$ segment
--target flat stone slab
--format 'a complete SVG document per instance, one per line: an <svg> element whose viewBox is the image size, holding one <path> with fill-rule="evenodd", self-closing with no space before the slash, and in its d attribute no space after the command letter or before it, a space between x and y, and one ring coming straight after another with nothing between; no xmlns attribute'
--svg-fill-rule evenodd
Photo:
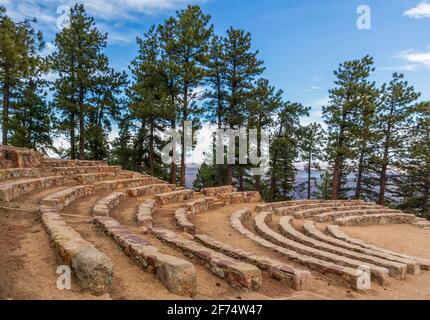
<svg viewBox="0 0 430 320"><path fill-rule="evenodd" d="M92 213L94 216L109 216L110 213L112 209L120 204L120 202L126 198L126 194L122 192L113 192L107 196L102 198L96 202L93 208Z"/></svg>
<svg viewBox="0 0 430 320"><path fill-rule="evenodd" d="M184 201L191 199L195 191L191 190L180 190L176 191L159 194L154 196L154 199L158 207L162 207L168 205Z"/></svg>
<svg viewBox="0 0 430 320"><path fill-rule="evenodd" d="M68 188L52 194L46 197L39 202L43 206L48 206L56 209L61 210L67 206L72 202L92 194L94 191L94 187L91 185L85 185L83 186L79 186Z"/></svg>
<svg viewBox="0 0 430 320"><path fill-rule="evenodd" d="M173 185L164 183L162 184L157 184L142 186L141 187L131 188L126 191L129 196L132 197L136 197L153 196L157 194L160 194L175 191L177 186Z"/></svg>
<svg viewBox="0 0 430 320"><path fill-rule="evenodd" d="M342 205L346 202L350 204L362 204L366 202L359 200L352 200L348 201L338 200L294 200L292 201L284 201L271 203L267 203L261 204L256 206L256 212L272 212L276 210L274 209L281 208L287 208L291 207L296 206L295 210L298 208L306 208L306 206L330 205Z"/></svg>
<svg viewBox="0 0 430 320"><path fill-rule="evenodd" d="M335 211L331 211L324 213L318 214L313 216L313 219L318 222L331 222L337 219L342 218L353 216L373 214L384 214L403 213L399 210L397 210L381 207L383 208L374 208L368 207L370 208L358 208L350 209Z"/></svg>
<svg viewBox="0 0 430 320"><path fill-rule="evenodd" d="M236 188L232 186L223 186L219 187L205 188L201 190L202 194L206 196L207 197L219 197L217 196L221 194L237 192L237 188Z"/></svg>
<svg viewBox="0 0 430 320"><path fill-rule="evenodd" d="M41 173L41 169L39 168L11 168L9 169L4 169L0 170L0 180L5 180L21 178L33 178L40 177Z"/></svg>
<svg viewBox="0 0 430 320"><path fill-rule="evenodd" d="M365 215L351 216L343 218L339 218L334 221L337 224L341 226L346 226L369 225L375 225L398 224L412 224L415 218L415 216L411 214L375 214L371 215Z"/></svg>

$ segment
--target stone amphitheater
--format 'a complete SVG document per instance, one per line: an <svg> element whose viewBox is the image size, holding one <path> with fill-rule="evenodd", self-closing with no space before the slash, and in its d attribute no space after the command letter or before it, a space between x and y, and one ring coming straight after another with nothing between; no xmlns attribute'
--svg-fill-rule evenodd
<svg viewBox="0 0 430 320"><path fill-rule="evenodd" d="M205 189L198 192L177 187L149 175L126 171L101 161L58 160L45 158L35 151L1 146L0 156L0 299L287 299L430 299L430 222L402 212L362 201L325 201L315 200L263 203L258 192L239 192L232 186ZM72 287L68 290L57 289L58 265L68 265L72 273ZM371 286L363 286L363 276L368 272Z"/></svg>

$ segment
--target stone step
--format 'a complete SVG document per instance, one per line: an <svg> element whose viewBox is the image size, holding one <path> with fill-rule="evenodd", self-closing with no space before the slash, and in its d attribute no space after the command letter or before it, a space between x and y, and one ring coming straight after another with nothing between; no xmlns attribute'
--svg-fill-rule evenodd
<svg viewBox="0 0 430 320"><path fill-rule="evenodd" d="M113 192L107 196L102 198L97 201L93 207L92 212L93 216L109 216L112 209L120 204L120 202L124 200L127 196L125 193L121 192Z"/></svg>
<svg viewBox="0 0 430 320"><path fill-rule="evenodd" d="M367 264L361 261L348 258L331 253L319 250L315 248L304 245L296 241L291 240L272 230L266 223L266 219L270 219L271 213L261 213L255 217L255 227L257 232L265 239L277 245L306 255L342 266L359 269L362 266ZM389 272L386 268L375 266L369 266L372 276L382 285L387 285Z"/></svg>
<svg viewBox="0 0 430 320"><path fill-rule="evenodd" d="M260 193L255 191L250 191L252 192L242 192L224 193L218 194L217 199L224 202L226 205L233 204L252 203L256 203L261 202L261 197Z"/></svg>
<svg viewBox="0 0 430 320"><path fill-rule="evenodd" d="M151 199L147 200L146 199L143 203L139 205L138 210L136 216L136 220L138 225L143 227L146 229L152 229L153 224L153 220L152 216L153 214L157 209L155 205L155 200Z"/></svg>
<svg viewBox="0 0 430 320"><path fill-rule="evenodd" d="M76 166L72 167L53 167L48 170L52 173L52 175L68 176L81 174L96 173L117 173L121 170L121 166Z"/></svg>
<svg viewBox="0 0 430 320"><path fill-rule="evenodd" d="M357 252L317 240L298 231L292 226L293 218L289 216L285 216L280 219L279 224L279 229L282 235L287 238L318 250L331 253L336 255L354 260L346 262L344 263L355 263L359 266L365 264L371 268L371 270L375 269L375 272L380 272L379 266L389 270L389 275L400 280L405 278L407 270L407 265L405 264L380 258ZM269 215L266 219L270 219Z"/></svg>
<svg viewBox="0 0 430 320"><path fill-rule="evenodd" d="M120 189L125 189L143 186L148 185L150 185L158 182L157 179L149 176L147 177L140 178L134 179L123 179L107 181L101 181L94 184L95 187L97 191L110 191Z"/></svg>
<svg viewBox="0 0 430 320"><path fill-rule="evenodd" d="M185 201L191 199L193 195L194 191L192 190L178 190L180 191L175 191L166 193L158 194L154 196L154 199L158 207L161 207L172 204Z"/></svg>
<svg viewBox="0 0 430 320"><path fill-rule="evenodd" d="M360 285L362 281L364 274L362 270L357 270L328 262L291 250L284 248L269 241L251 232L243 225L243 221L249 220L252 215L252 211L248 209L244 209L236 212L230 217L231 226L240 233L263 247L280 255L287 258L289 260L309 268L340 281L344 282L350 287L358 291L365 291L369 289Z"/></svg>
<svg viewBox="0 0 430 320"><path fill-rule="evenodd" d="M13 168L9 169L4 169L0 170L0 180L5 180L23 178L37 178L41 176L41 172L40 168Z"/></svg>
<svg viewBox="0 0 430 320"><path fill-rule="evenodd" d="M113 218L109 217L94 217L94 223L116 242L123 250L125 254L131 257L142 270L154 274L167 289L173 293L180 295L194 297L197 291L197 280L195 268L190 262L171 256L161 253L157 248L153 246L146 240L137 235L132 233Z"/></svg>
<svg viewBox="0 0 430 320"><path fill-rule="evenodd" d="M256 212L272 212L279 208L292 208L291 213L284 213L287 214L291 214L295 211L302 209L311 208L316 208L324 206L330 206L337 205L335 206L349 205L354 204L361 205L365 203L363 200L346 200L348 201L342 200L295 200L291 201L284 201L271 203L267 203L261 204L256 206Z"/></svg>
<svg viewBox="0 0 430 320"><path fill-rule="evenodd" d="M94 193L94 186L90 185L85 185L81 186L77 186L65 189L54 193L46 197L39 202L43 206L48 206L56 209L60 211L74 201L92 194Z"/></svg>
<svg viewBox="0 0 430 320"><path fill-rule="evenodd" d="M336 225L327 225L326 229L329 235L337 239L339 239L352 244L360 246L364 248L382 252L395 256L399 257L413 260L419 262L420 268L426 270L430 270L430 259L425 259L411 256L391 251L372 245L371 245L360 239L353 238L349 236L345 233Z"/></svg>
<svg viewBox="0 0 430 320"><path fill-rule="evenodd" d="M309 284L311 277L310 271L307 271L298 269L290 265L263 255L258 255L241 249L228 244L223 243L214 239L207 235L195 235L195 240L207 247L222 253L232 258L252 264L258 267L262 270L267 271L271 277L298 291L310 289Z"/></svg>
<svg viewBox="0 0 430 320"><path fill-rule="evenodd" d="M184 208L180 208L175 211L175 218L177 227L182 231L190 234L193 235L196 233L196 229L195 225L191 223L188 219L188 213L186 209Z"/></svg>
<svg viewBox="0 0 430 320"><path fill-rule="evenodd" d="M82 166L86 167L91 166L107 166L107 162L105 161L99 161L77 160L62 160L45 158L43 161L43 167L47 168L62 167L77 167Z"/></svg>
<svg viewBox="0 0 430 320"><path fill-rule="evenodd" d="M331 222L336 220L336 219L349 217L352 216L366 215L377 214L389 214L402 213L401 211L397 210L390 209L384 208L378 208L372 209L368 208L370 209L347 210L343 211L329 212L321 214L314 215L313 218L315 221L323 223L326 222Z"/></svg>
<svg viewBox="0 0 430 320"><path fill-rule="evenodd" d="M329 206L321 206L314 208L294 211L293 215L295 218L300 219L314 217L329 213L345 212L357 210L367 210L384 209L388 209L384 207L372 204L342 204L344 205L336 206L331 205ZM275 210L275 214L281 215L285 215L283 209L285 208L279 208Z"/></svg>
<svg viewBox="0 0 430 320"><path fill-rule="evenodd" d="M423 228L430 227L430 221L426 220L427 221L419 221L413 222L413 225L418 226L416 227Z"/></svg>
<svg viewBox="0 0 430 320"><path fill-rule="evenodd" d="M97 182L109 180L117 178L117 174L115 173L110 172L106 172L104 173L95 173L77 174L69 177L69 179L74 180L75 180L80 184L92 184Z"/></svg>
<svg viewBox="0 0 430 320"><path fill-rule="evenodd" d="M45 177L30 179L24 179L15 181L0 183L0 200L4 201L9 202L15 199L19 196L28 193L39 190L67 185L68 181L65 177L51 176L53 177Z"/></svg>
<svg viewBox="0 0 430 320"><path fill-rule="evenodd" d="M153 228L152 231L156 237L165 243L173 247L182 251L184 255L202 264L211 272L217 276L225 280L232 286L236 288L243 288L257 290L262 286L262 278L261 271L256 267L247 263L241 262L233 259L225 255L208 248L207 248L172 231L160 228Z"/></svg>
<svg viewBox="0 0 430 320"><path fill-rule="evenodd" d="M206 188L202 189L201 192L202 194L208 197L216 197L221 194L237 192L237 190L235 187L231 186L221 186L223 187L218 187Z"/></svg>
<svg viewBox="0 0 430 320"><path fill-rule="evenodd" d="M356 252L383 259L391 261L399 262L403 264L407 265L409 273L416 275L420 274L420 267L417 261L412 259L408 259L397 256L392 255L387 253L375 250L367 249L357 245L349 243L345 241L331 237L325 234L316 228L314 221L305 221L304 226L304 233L308 236L312 238L323 242L332 245Z"/></svg>
<svg viewBox="0 0 430 320"><path fill-rule="evenodd" d="M374 225L397 224L411 224L414 220L415 216L411 214L374 214L370 215L351 216L343 218L339 218L334 221L337 224L341 226Z"/></svg>
<svg viewBox="0 0 430 320"><path fill-rule="evenodd" d="M154 184L143 186L128 189L126 192L131 197L146 197L153 196L157 194L161 194L171 192L176 190L176 186L174 185L164 183L162 184Z"/></svg>

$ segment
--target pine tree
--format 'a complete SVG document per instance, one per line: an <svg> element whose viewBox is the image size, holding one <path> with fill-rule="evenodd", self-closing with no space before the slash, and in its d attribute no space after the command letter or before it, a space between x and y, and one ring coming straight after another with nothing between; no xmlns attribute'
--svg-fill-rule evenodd
<svg viewBox="0 0 430 320"><path fill-rule="evenodd" d="M247 117L248 129L257 129L257 155L261 158L261 139L262 130L268 131L274 126L274 117L281 107L283 102L282 99L283 92L280 90L275 92L275 88L269 84L269 81L265 79L259 79L256 84L251 96L249 103L247 105ZM255 178L255 190L261 192L262 188L261 183L261 176L256 175Z"/></svg>
<svg viewBox="0 0 430 320"><path fill-rule="evenodd" d="M333 178L332 185L332 199L337 199L341 197L346 197L347 187L347 177L350 172L349 165L351 160L355 158L356 154L354 147L356 140L354 135L359 129L356 116L362 113L363 106L364 94L368 89L369 85L368 77L373 70L373 59L369 56L365 56L364 58L345 62L339 66L338 70L334 72L336 78L335 83L336 87L329 91L330 95L330 100L328 105L323 108L323 116L328 128L328 140L329 142L327 152Z"/></svg>
<svg viewBox="0 0 430 320"><path fill-rule="evenodd" d="M182 132L184 138L185 122L192 120L196 125L202 111L198 104L195 103L199 97L199 93L197 89L201 86L206 75L205 67L208 62L209 41L213 33L213 28L210 24L211 16L203 14L199 6L188 6L186 10L178 11L175 18L171 20L173 23L172 36L167 44L168 48L172 53L173 61L178 71L178 75L177 83L180 94L179 98L180 102L178 109L177 119L182 125ZM181 178L180 182L181 186L185 186L186 170L185 162L186 156L185 144L183 140L182 146L181 159Z"/></svg>
<svg viewBox="0 0 430 320"><path fill-rule="evenodd" d="M225 121L226 97L226 80L224 54L224 38L219 36L214 36L211 41L208 67L207 74L207 83L209 87L205 92L206 104L209 114L209 120L217 125L218 130L224 129ZM221 164L216 164L216 180L218 186L222 186L226 183L225 178L225 166Z"/></svg>
<svg viewBox="0 0 430 320"><path fill-rule="evenodd" d="M76 136L75 127L79 127L79 159L85 159L86 124L91 104L91 99L98 81L106 81L106 73L108 61L106 56L101 52L106 46L107 34L103 34L97 29L94 19L86 14L84 6L77 3L70 11L70 25L56 35L55 44L58 50L52 54L51 58L53 70L58 73L59 78L55 83L56 91L54 101L56 106L62 114L62 119L60 129L69 132L70 138L70 156L72 159L76 158Z"/></svg>
<svg viewBox="0 0 430 320"><path fill-rule="evenodd" d="M377 109L377 122L376 127L379 128L378 161L380 163L379 178L379 191L378 204L385 205L387 186L387 173L394 159L394 155L401 149L405 141L404 136L408 123L411 119L414 111L414 102L419 98L420 94L416 92L413 86L409 86L408 82L404 80L404 75L395 73L389 84L384 84L381 90L381 99Z"/></svg>
<svg viewBox="0 0 430 320"><path fill-rule="evenodd" d="M258 51L254 52L251 48L251 35L245 31L231 28L227 31L227 35L224 41L224 56L226 87L226 99L227 107L224 112L224 127L233 129L242 126L246 123L247 107L253 88L253 83L256 77L262 74L264 70L262 66L263 62L257 58ZM231 185L233 182L233 165L227 164L227 184ZM243 170L239 167L239 175L243 174Z"/></svg>
<svg viewBox="0 0 430 320"><path fill-rule="evenodd" d="M285 102L278 114L271 145L270 154L271 165L270 174L270 185L268 198L270 201L287 199L291 198L291 193L295 187L296 167L296 162L299 152L298 147L301 128L300 121L300 117L308 115L309 109L298 103Z"/></svg>
<svg viewBox="0 0 430 320"><path fill-rule="evenodd" d="M6 8L0 5L0 82L1 90L0 94L2 101L2 144L8 145L10 126L10 113L17 108L17 96L25 78L29 76L30 69L38 61L37 51L43 48L42 34L33 28L29 19L21 22L15 22L7 16Z"/></svg>
<svg viewBox="0 0 430 320"><path fill-rule="evenodd" d="M300 147L301 160L306 163L305 167L307 174L307 198L311 199L312 194L311 190L312 172L313 169L320 170L320 167L317 161L323 160L323 152L322 147L325 141L324 132L320 124L316 123L312 123L307 126L303 127L300 133L300 139L299 143Z"/></svg>

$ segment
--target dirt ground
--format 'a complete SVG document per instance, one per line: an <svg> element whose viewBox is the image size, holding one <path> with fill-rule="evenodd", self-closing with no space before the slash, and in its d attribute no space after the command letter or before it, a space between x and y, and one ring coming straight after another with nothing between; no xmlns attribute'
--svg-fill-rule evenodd
<svg viewBox="0 0 430 320"><path fill-rule="evenodd" d="M54 252L50 247L47 235L36 213L19 212L13 213L0 212L0 299L184 299L167 291L153 275L142 271L112 240L94 228L92 224L88 223L94 203L107 193L99 193L74 202L63 211L63 217L85 239L90 241L110 258L114 266L113 286L111 292L100 297L96 297L81 291L78 285L73 280L71 290L60 290L56 287L58 263ZM430 299L430 271L423 271L420 276L408 275L405 280L400 281L390 278L390 286L386 289L372 283L372 289L365 294L358 294L335 279L313 272L310 291L297 292L284 286L263 273L263 288L256 292L249 292L233 289L224 281L216 277L202 266L194 262L196 267L198 282L198 294L195 299L382 299ZM356 227L343 229L350 235L391 250L430 259L430 231L423 230L407 225ZM284 258L261 247L232 229L229 222L231 214L244 207L253 208L255 205L232 205L226 207L190 217L191 221L196 224L198 233L206 233L216 239L256 253L265 255L283 262L292 264ZM186 259L181 253L163 244L150 235L142 234L142 230L136 226L134 218L139 205L145 198L124 200L111 214L135 233L148 240L163 252ZM176 230L173 214L179 203L159 210L154 216L154 225ZM20 197L17 202L29 204L36 204L49 193L61 190L57 188ZM250 230L254 231L252 220L245 224Z"/></svg>

